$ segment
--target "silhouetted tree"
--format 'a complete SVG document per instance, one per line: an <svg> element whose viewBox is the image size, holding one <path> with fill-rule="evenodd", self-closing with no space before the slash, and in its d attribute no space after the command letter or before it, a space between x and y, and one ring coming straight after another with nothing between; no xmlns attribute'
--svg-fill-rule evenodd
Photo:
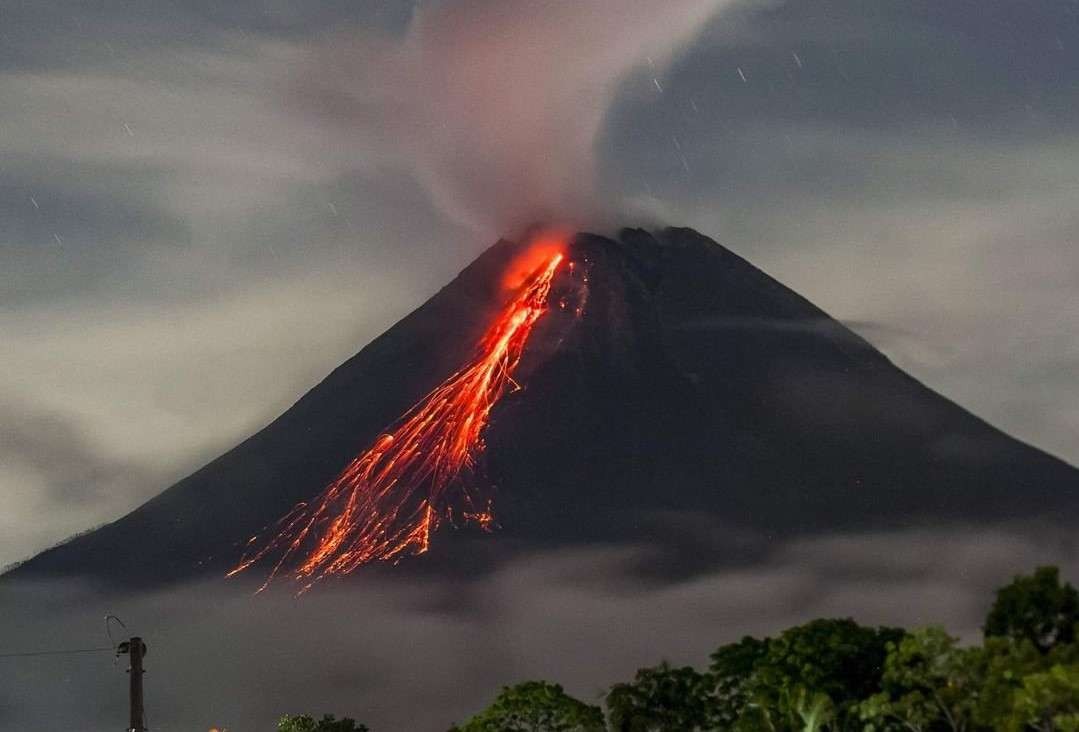
<svg viewBox="0 0 1079 732"><path fill-rule="evenodd" d="M1028 640L1043 653L1048 653L1055 645L1074 643L1076 636L1076 625L1079 621L1079 592L1070 583L1060 584L1058 567L1047 566L1037 568L1032 576L1019 575L1008 585L998 590L996 600L987 617L984 632L986 637L1005 637Z"/></svg>
<svg viewBox="0 0 1079 732"><path fill-rule="evenodd" d="M588 705L566 694L561 686L540 681L530 681L509 687L505 687L490 706L462 725L452 727L450 732L604 732L603 712L599 707Z"/></svg>
<svg viewBox="0 0 1079 732"><path fill-rule="evenodd" d="M919 732L940 729L962 732L972 729L986 670L985 653L982 648L963 648L941 628L931 627L912 632L897 642L889 641L882 681L883 691L870 697L859 704L859 716L871 731L897 729Z"/></svg>
<svg viewBox="0 0 1079 732"><path fill-rule="evenodd" d="M332 715L326 715L320 720L316 720L309 715L285 715L278 721L278 732L369 732L367 727L349 718L345 718L338 720Z"/></svg>
<svg viewBox="0 0 1079 732"><path fill-rule="evenodd" d="M1015 695L1012 713L1001 728L1009 731L1036 730L1040 732L1079 732L1079 665L1054 665L1046 671L1028 675L1023 678L1022 686Z"/></svg>
<svg viewBox="0 0 1079 732"><path fill-rule="evenodd" d="M746 636L738 642L721 646L711 656L710 671L715 687L716 718L721 727L726 728L732 727L741 714L748 699L746 687L757 662L766 655L769 641Z"/></svg>
<svg viewBox="0 0 1079 732"><path fill-rule="evenodd" d="M715 682L710 674L701 673L690 667L672 667L665 662L655 667L638 670L633 682L614 685L606 697L611 732L694 732L718 729L720 725L716 700L714 694Z"/></svg>
<svg viewBox="0 0 1079 732"><path fill-rule="evenodd" d="M856 704L881 691L881 678L889 642L898 643L906 633L902 629L862 627L850 619L820 619L787 630L769 642L767 652L754 665L754 670L745 688L749 699L738 725L742 729L806 730L823 728L827 725L843 726L858 716Z"/></svg>

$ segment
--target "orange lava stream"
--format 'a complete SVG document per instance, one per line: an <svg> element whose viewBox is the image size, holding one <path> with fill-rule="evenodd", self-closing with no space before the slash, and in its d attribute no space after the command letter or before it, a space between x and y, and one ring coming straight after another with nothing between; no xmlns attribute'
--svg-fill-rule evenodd
<svg viewBox="0 0 1079 732"><path fill-rule="evenodd" d="M475 358L435 388L402 416L396 427L355 458L337 478L312 502L299 504L278 523L279 532L260 547L258 535L248 542L248 552L228 576L234 576L270 555L278 557L260 592L295 558L298 566L288 571L307 587L328 575L348 573L373 560L394 560L428 551L431 535L442 522L456 518L488 530L494 522L490 502L477 506L478 498L461 487L462 506L453 507L446 493L452 481L466 469L471 469L484 446L482 434L493 406L510 386L517 387L511 376L522 355L533 325L546 310L553 278L564 256L556 251L526 280L480 341Z"/></svg>

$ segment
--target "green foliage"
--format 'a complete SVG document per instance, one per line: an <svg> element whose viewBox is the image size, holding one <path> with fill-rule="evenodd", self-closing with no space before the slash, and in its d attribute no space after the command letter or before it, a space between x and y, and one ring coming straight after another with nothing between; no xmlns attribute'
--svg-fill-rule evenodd
<svg viewBox="0 0 1079 732"><path fill-rule="evenodd" d="M808 689L799 683L777 690L773 695L767 696L759 694L751 697L733 729L743 732L756 732L763 729L772 732L816 732L830 728L837 723L837 711L834 703L826 694Z"/></svg>
<svg viewBox="0 0 1079 732"><path fill-rule="evenodd" d="M739 726L744 729L815 730L830 726L841 728L858 717L856 705L881 690L881 678L889 642L898 642L905 634L901 629L863 627L849 619L822 619L789 629L768 643L767 651L756 663L745 690L751 697Z"/></svg>
<svg viewBox="0 0 1079 732"><path fill-rule="evenodd" d="M858 718L864 725L865 732L898 732L902 730L909 732L925 732L933 728L938 715L932 703L922 692L914 691L894 700L887 692L878 693L863 701L857 707Z"/></svg>
<svg viewBox="0 0 1079 732"><path fill-rule="evenodd" d="M1037 730L1047 732L1079 732L1079 665L1068 666L1054 665L1046 671L1032 674L1023 678L1021 687L1015 694L1012 712L1007 722L1007 730Z"/></svg>
<svg viewBox="0 0 1079 732"><path fill-rule="evenodd" d="M633 682L614 685L607 696L606 701L611 729L615 732L693 732L711 730L719 728L716 700L713 694L715 683L710 674L698 672L690 667L671 667L665 662L656 667L639 670Z"/></svg>
<svg viewBox="0 0 1079 732"><path fill-rule="evenodd" d="M960 648L957 640L939 628L931 627L912 632L897 642L890 642L881 681L884 691L870 697L858 706L859 717L875 730L906 729L915 732L941 728L958 732L972 728L986 667L984 650L979 648Z"/></svg>
<svg viewBox="0 0 1079 732"><path fill-rule="evenodd" d="M984 630L986 637L1009 637L1015 640L1027 639L1043 653L1048 653L1054 646L1073 643L1076 637L1076 625L1079 621L1079 592L1069 583L1061 584L1057 567L1038 567L1032 576L1017 576L1013 582L997 591L996 600L987 618Z"/></svg>
<svg viewBox="0 0 1079 732"><path fill-rule="evenodd" d="M820 692L813 692L803 688L796 688L792 699L788 702L787 706L794 714L792 728L800 729L806 732L816 732L835 722L836 718L836 710L832 701L829 696Z"/></svg>
<svg viewBox="0 0 1079 732"><path fill-rule="evenodd" d="M715 684L714 694L716 709L716 720L721 728L731 728L741 715L748 700L747 684L758 661L766 656L769 640L760 640L747 636L739 642L722 646L711 655L710 672Z"/></svg>
<svg viewBox="0 0 1079 732"><path fill-rule="evenodd" d="M529 681L510 687L505 687L492 704L460 727L453 727L450 732L604 732L603 713L599 707L588 705L564 693L561 686L540 681Z"/></svg>
<svg viewBox="0 0 1079 732"><path fill-rule="evenodd" d="M1048 657L1044 655L1027 639L1017 641L1010 638L986 638L982 646L985 668L975 718L979 725L986 728L1000 728L1003 720L1010 716L1016 692L1022 687L1023 679L1030 674L1037 673L1047 668Z"/></svg>
<svg viewBox="0 0 1079 732"><path fill-rule="evenodd" d="M332 715L326 715L319 721L308 715L285 715L278 722L278 732L368 732L368 727L349 718L345 718L338 720Z"/></svg>

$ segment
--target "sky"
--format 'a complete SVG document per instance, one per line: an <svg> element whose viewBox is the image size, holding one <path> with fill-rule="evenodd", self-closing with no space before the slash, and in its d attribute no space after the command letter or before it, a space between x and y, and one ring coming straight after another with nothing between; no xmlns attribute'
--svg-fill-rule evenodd
<svg viewBox="0 0 1079 732"><path fill-rule="evenodd" d="M5 346L0 381L0 564L18 560L71 534L121 515L267 423L330 370L426 298L500 235L547 216L598 227L643 221L693 226L747 258L857 330L917 378L1006 431L1076 464L1079 460L1079 298L1079 5L1061 1L771 2L625 0L617 23L604 3L484 2L233 2L80 3L3 2L0 42L0 327Z"/></svg>
<svg viewBox="0 0 1079 732"><path fill-rule="evenodd" d="M121 515L267 424L332 369L420 303L500 236L538 219L556 218L586 228L648 222L693 226L746 258L853 328L917 378L1005 431L1079 465L1079 62L1079 4L1072 0L648 0L395 2L146 0L142 3L0 0L0 501L0 566ZM947 613L973 628L972 591L953 593ZM918 576L922 589L946 582L928 570Z"/></svg>

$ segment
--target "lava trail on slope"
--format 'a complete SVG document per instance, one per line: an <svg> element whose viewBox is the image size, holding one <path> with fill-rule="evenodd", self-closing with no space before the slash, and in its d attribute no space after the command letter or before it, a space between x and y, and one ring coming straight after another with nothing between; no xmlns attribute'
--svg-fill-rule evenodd
<svg viewBox="0 0 1079 732"><path fill-rule="evenodd" d="M483 433L494 405L509 389L518 387L512 377L535 323L547 309L552 281L565 256L561 245L533 270L482 337L474 358L424 397L362 453L314 500L300 504L279 521L271 538L251 537L244 558L226 575L232 577L265 559L277 557L262 590L285 568L306 589L325 576L349 573L365 563L427 552L431 535L442 522L476 525L488 531L494 524L491 502L475 486L455 479L474 468L476 457L484 448Z"/></svg>

